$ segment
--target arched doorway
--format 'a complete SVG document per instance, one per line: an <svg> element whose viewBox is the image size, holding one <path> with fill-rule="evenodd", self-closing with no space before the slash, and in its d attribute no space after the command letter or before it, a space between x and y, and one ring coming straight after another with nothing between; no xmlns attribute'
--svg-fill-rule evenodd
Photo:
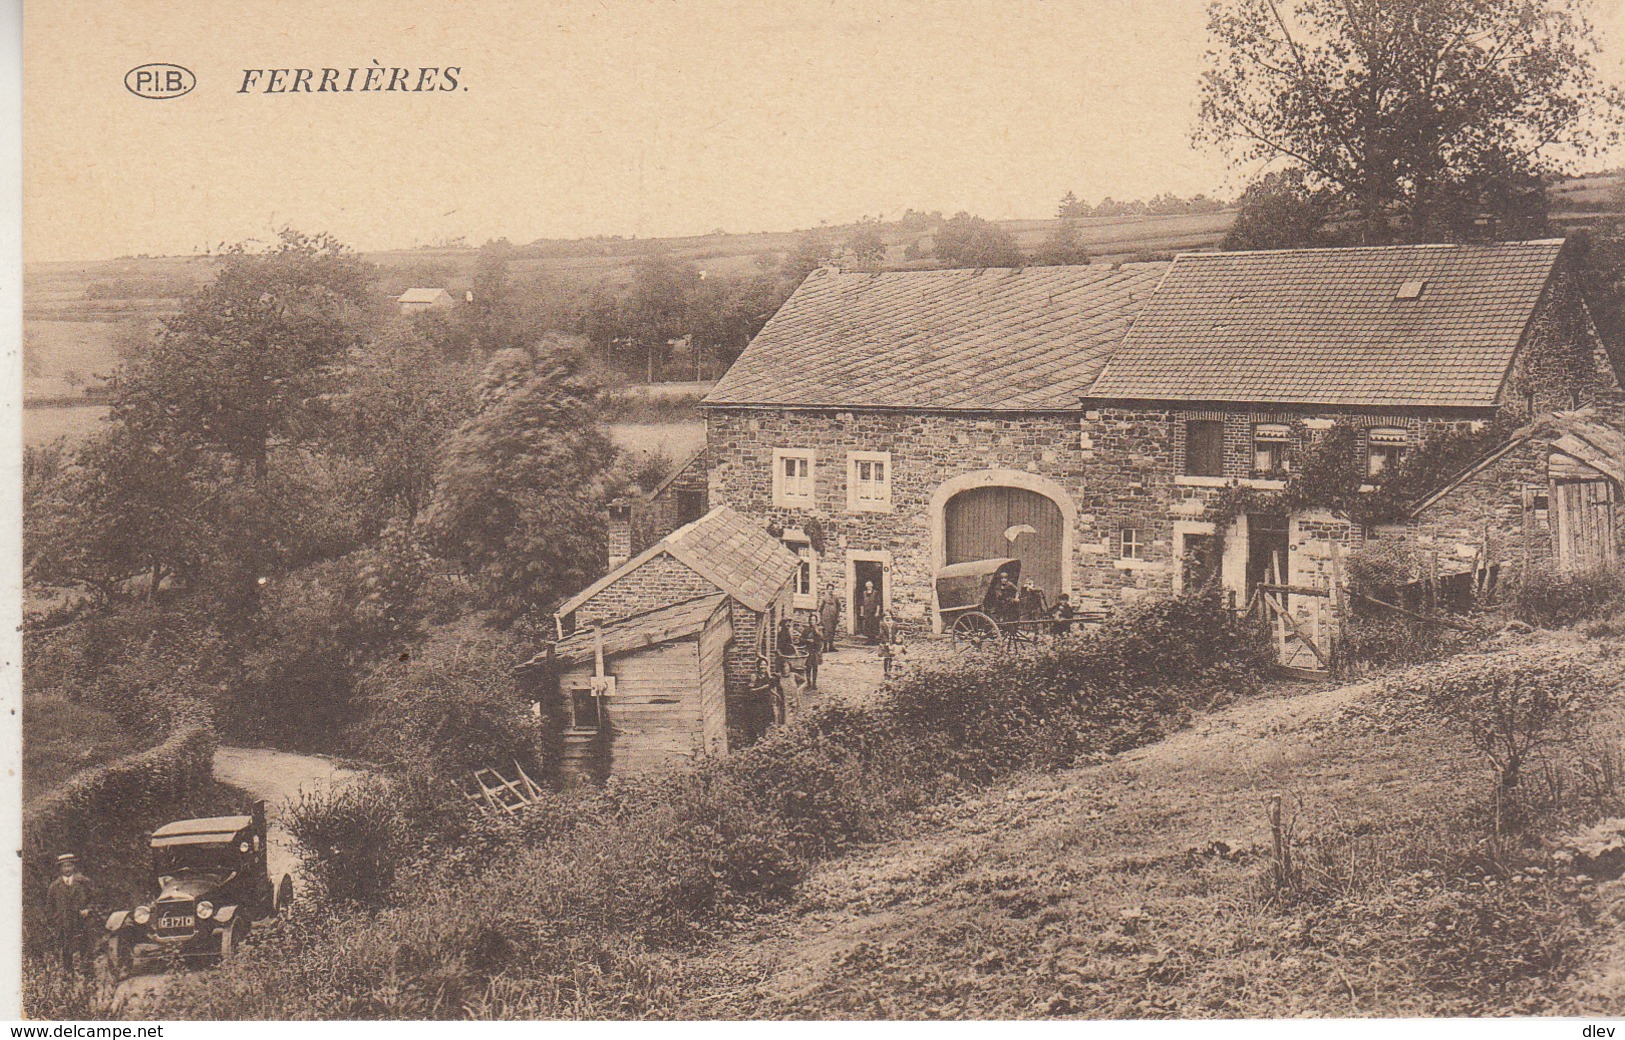
<svg viewBox="0 0 1625 1040"><path fill-rule="evenodd" d="M1011 557L1021 560L1023 584L1031 580L1052 603L1063 590L1064 519L1060 508L1053 500L1033 490L1003 484L964 490L950 497L944 508L944 565L995 557Z"/></svg>
<svg viewBox="0 0 1625 1040"><path fill-rule="evenodd" d="M1078 523L1077 505L1064 488L1053 480L1030 471L998 468L963 473L945 481L934 490L929 503L933 567L939 569L951 562L992 556L1022 559L1024 576L1030 569L1050 599L1072 591L1072 538ZM940 632L941 616L933 609L933 628ZM1011 530L1024 525L1034 528L1032 533ZM951 527L954 555L948 555ZM969 492L971 497L956 501ZM1013 543L1006 535L1015 534Z"/></svg>

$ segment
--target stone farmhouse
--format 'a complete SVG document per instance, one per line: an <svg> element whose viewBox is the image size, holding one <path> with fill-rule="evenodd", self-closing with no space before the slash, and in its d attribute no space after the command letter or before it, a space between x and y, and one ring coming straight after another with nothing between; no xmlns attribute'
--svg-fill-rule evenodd
<svg viewBox="0 0 1625 1040"><path fill-rule="evenodd" d="M1218 532L1213 504L1227 487L1281 488L1295 447L1339 423L1357 427L1359 459L1375 482L1436 430L1511 419L1528 425L1518 446L1443 489L1398 531L1475 546L1477 564L1514 543L1525 557L1539 547L1521 533L1545 523L1595 539L1617 527L1618 475L1595 456L1614 451L1594 414L1540 419L1618 394L1617 382L1558 240L1477 245L1431 245L1182 255L1170 264L880 273L814 272L778 311L704 401L708 448L681 475L685 487L704 468L709 506L725 505L762 531L771 528L799 560L791 603L809 607L822 585L835 584L850 604L855 590L873 580L899 615L938 626L933 574L948 563L1013 556L1043 592L1106 608L1147 592L1176 590L1209 568L1241 598L1262 582L1308 582L1327 569L1327 545L1357 546L1369 533L1330 513L1225 517ZM1605 541L1574 552L1614 554L1614 539Z"/></svg>

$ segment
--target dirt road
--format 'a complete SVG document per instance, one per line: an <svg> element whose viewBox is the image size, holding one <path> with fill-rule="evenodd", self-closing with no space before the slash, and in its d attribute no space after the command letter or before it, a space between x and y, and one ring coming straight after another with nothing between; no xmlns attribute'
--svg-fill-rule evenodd
<svg viewBox="0 0 1625 1040"><path fill-rule="evenodd" d="M266 801L268 818L268 869L273 879L284 873L294 875L296 893L302 882L294 840L279 820L288 803L303 793L321 793L365 775L362 771L341 766L326 758L265 749L219 746L214 759L214 778ZM167 977L161 973L130 976L119 984L114 997L132 1015L163 986Z"/></svg>

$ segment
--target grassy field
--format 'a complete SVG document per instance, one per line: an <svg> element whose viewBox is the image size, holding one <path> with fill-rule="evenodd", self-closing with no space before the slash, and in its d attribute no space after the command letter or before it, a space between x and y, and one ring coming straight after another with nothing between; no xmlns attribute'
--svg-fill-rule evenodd
<svg viewBox="0 0 1625 1040"><path fill-rule="evenodd" d="M100 765L141 749L143 745L122 725L106 713L91 706L56 697L29 696L25 700L23 717L24 741L22 782L24 805L53 789L75 772Z"/></svg>

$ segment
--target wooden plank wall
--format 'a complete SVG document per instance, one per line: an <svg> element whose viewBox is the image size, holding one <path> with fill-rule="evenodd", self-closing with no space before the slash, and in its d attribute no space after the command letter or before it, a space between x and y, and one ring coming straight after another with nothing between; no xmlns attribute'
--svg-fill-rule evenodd
<svg viewBox="0 0 1625 1040"><path fill-rule="evenodd" d="M575 759L596 754L601 743L607 751L609 774L621 776L663 770L687 763L703 748L705 728L702 709L700 639L690 638L618 655L606 661L606 672L616 677L616 692L605 699L604 714L609 727L607 739L596 742L567 741L564 754L566 773L594 772ZM563 696L573 688L590 684L594 666L587 662L564 671L560 685Z"/></svg>
<svg viewBox="0 0 1625 1040"><path fill-rule="evenodd" d="M728 729L725 662L727 645L732 637L732 628L728 609L720 609L711 619L699 640L699 667L703 746L707 753L714 755L726 754L728 750Z"/></svg>

